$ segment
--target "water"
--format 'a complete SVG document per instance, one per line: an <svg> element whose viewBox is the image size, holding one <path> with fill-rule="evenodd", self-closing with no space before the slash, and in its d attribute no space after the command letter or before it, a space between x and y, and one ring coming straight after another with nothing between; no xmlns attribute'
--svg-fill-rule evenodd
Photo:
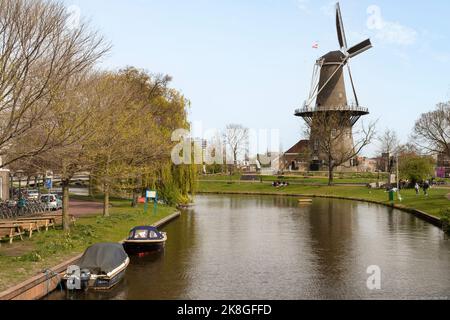
<svg viewBox="0 0 450 320"><path fill-rule="evenodd" d="M300 206L295 198L246 196L198 196L194 209L184 212L181 218L165 227L169 238L164 251L142 258L133 258L123 281L111 291L106 293L92 292L68 296L64 293L55 292L48 299L270 299L450 299L450 242L439 229L406 213L381 206L356 202L320 199L315 199L312 205ZM381 290L369 290L367 286L367 268L373 265L379 266L381 270Z"/></svg>

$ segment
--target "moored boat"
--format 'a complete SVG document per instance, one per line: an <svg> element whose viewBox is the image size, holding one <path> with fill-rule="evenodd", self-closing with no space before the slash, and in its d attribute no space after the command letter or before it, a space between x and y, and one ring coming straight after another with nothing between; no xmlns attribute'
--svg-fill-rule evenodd
<svg viewBox="0 0 450 320"><path fill-rule="evenodd" d="M63 277L63 281L68 290L84 290L88 289L103 290L108 290L117 284L123 277L130 260L122 245L115 243L98 243L88 248L80 259L76 265L69 266Z"/></svg>
<svg viewBox="0 0 450 320"><path fill-rule="evenodd" d="M123 245L127 253L132 254L142 253L157 250L163 247L167 239L167 234L164 232L160 232L156 227L150 226L139 226L141 227L136 227L131 230L128 238L125 240Z"/></svg>

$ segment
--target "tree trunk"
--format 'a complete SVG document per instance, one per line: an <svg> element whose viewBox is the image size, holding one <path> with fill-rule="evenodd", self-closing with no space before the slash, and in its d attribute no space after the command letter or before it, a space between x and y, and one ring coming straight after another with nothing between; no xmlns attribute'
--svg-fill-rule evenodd
<svg viewBox="0 0 450 320"><path fill-rule="evenodd" d="M63 224L63 230L66 232L70 232L70 226L71 220L70 222L69 207L69 187L70 179L63 179L61 185L62 185L63 199L63 205L62 203L63 208L62 212Z"/></svg>
<svg viewBox="0 0 450 320"><path fill-rule="evenodd" d="M133 193L132 206L133 208L137 208L138 206L138 201L139 195L137 190L135 189L134 188Z"/></svg>
<svg viewBox="0 0 450 320"><path fill-rule="evenodd" d="M94 198L93 183L92 175L90 173L89 175L89 188L88 186L89 198L90 196L93 200Z"/></svg>
<svg viewBox="0 0 450 320"><path fill-rule="evenodd" d="M104 183L104 202L103 213L103 217L109 217L110 215L109 211L110 199L110 188L108 184L106 183Z"/></svg>
<svg viewBox="0 0 450 320"><path fill-rule="evenodd" d="M330 164L328 169L329 173L329 180L328 185L331 186L334 184L334 167L331 165Z"/></svg>

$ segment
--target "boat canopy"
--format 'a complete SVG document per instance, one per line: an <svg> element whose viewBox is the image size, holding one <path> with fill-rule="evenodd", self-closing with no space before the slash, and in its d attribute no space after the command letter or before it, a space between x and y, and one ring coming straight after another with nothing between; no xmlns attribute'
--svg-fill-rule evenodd
<svg viewBox="0 0 450 320"><path fill-rule="evenodd" d="M139 226L141 227L136 227L131 230L130 233L128 240L148 240L163 239L164 237L158 230L156 227L150 226Z"/></svg>
<svg viewBox="0 0 450 320"><path fill-rule="evenodd" d="M100 275L103 274L107 274L114 270L124 263L128 257L122 245L118 243L99 243L95 244L87 249L79 261L79 265L80 269L86 269L90 270L94 274Z"/></svg>

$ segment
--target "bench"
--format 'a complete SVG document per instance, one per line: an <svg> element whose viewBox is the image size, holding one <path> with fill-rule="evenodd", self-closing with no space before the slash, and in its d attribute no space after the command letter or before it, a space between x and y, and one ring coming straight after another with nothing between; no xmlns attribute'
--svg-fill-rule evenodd
<svg viewBox="0 0 450 320"><path fill-rule="evenodd" d="M36 223L36 227L38 230L43 227L47 231L48 231L49 227L53 227L55 229L57 223L56 222L56 218L52 217L37 217L33 218L21 218L17 219L17 222L22 223Z"/></svg>
<svg viewBox="0 0 450 320"><path fill-rule="evenodd" d="M21 226L19 225L10 223L10 224L5 223L0 225L0 240L2 240L6 238L9 239L10 244L12 244L14 239L14 238L19 237L23 242L23 238L24 232ZM0 245L1 247L1 243L0 241Z"/></svg>
<svg viewBox="0 0 450 320"><path fill-rule="evenodd" d="M54 218L57 225L62 225L62 221L63 219L62 214L45 214L40 217L45 218ZM69 215L70 222L74 224L75 224L76 220L75 216L71 215Z"/></svg>
<svg viewBox="0 0 450 320"><path fill-rule="evenodd" d="M23 230L23 231L28 232L29 236L29 238L31 238L34 231L36 231L40 232L40 227L42 227L42 223L35 221L0 221L0 226L5 225L11 224L20 226Z"/></svg>

